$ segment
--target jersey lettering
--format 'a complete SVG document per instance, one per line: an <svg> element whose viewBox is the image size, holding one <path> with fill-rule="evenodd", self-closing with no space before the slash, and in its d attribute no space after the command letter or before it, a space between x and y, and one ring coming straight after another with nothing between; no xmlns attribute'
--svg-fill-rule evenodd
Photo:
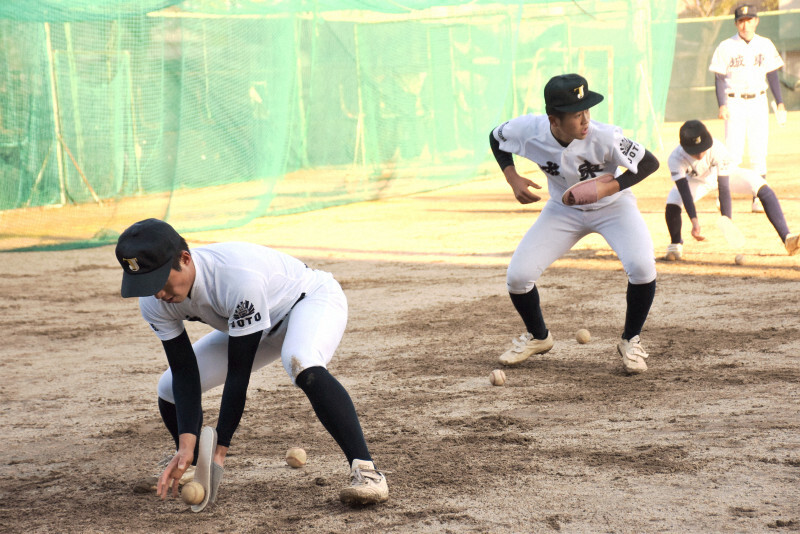
<svg viewBox="0 0 800 534"><path fill-rule="evenodd" d="M251 325L255 322L259 322L261 319L261 315L258 311L253 317L248 316L243 318L236 319L235 321L230 322L230 327L231 329L239 327L239 328Z"/></svg>
<svg viewBox="0 0 800 534"><path fill-rule="evenodd" d="M626 138L622 138L620 142L620 152L627 158L628 162L632 164L638 153L638 145L632 141Z"/></svg>
<svg viewBox="0 0 800 534"><path fill-rule="evenodd" d="M507 122L506 122L499 127L497 131L498 136L501 141L506 142L507 140L503 135L503 128L509 123Z"/></svg>
<svg viewBox="0 0 800 534"><path fill-rule="evenodd" d="M259 312L255 312L254 306L247 299L238 304L234 313L233 318L234 320L230 322L230 328L244 327L252 324L261 320L261 315Z"/></svg>
<svg viewBox="0 0 800 534"><path fill-rule="evenodd" d="M153 323L149 323L149 324L153 331L158 332L159 330Z"/></svg>
<svg viewBox="0 0 800 534"><path fill-rule="evenodd" d="M765 58L763 54L758 54L755 58L754 63L756 66L760 67L765 60Z"/></svg>
<svg viewBox="0 0 800 534"><path fill-rule="evenodd" d="M544 172L549 174L553 176L559 176L559 165L555 164L554 162L548 161L546 166L539 165L540 169Z"/></svg>
<svg viewBox="0 0 800 534"><path fill-rule="evenodd" d="M602 168L601 165L592 164L584 160L584 163L579 166L578 170L580 173L580 180L582 181L587 179L596 177L598 172L600 172Z"/></svg>
<svg viewBox="0 0 800 534"><path fill-rule="evenodd" d="M734 68L743 67L744 65L744 57L741 55L737 56L735 56L731 58L729 66L729 68Z"/></svg>

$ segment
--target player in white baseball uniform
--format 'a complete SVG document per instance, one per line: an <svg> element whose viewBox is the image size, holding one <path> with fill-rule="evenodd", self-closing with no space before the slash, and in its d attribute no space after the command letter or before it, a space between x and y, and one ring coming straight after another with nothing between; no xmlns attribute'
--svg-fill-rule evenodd
<svg viewBox="0 0 800 534"><path fill-rule="evenodd" d="M713 54L709 68L715 75L716 94L719 107L719 118L725 120L725 143L730 153L732 166L741 167L745 143L747 141L750 164L754 171L766 179L767 170L768 122L769 107L766 91L768 85L776 102L776 118L785 122L786 112L781 93L778 71L783 65L783 61L772 41L755 33L759 20L756 7L751 5L743 5L735 9L734 15L737 34L721 42ZM762 212L764 208L754 196L752 211Z"/></svg>
<svg viewBox="0 0 800 534"><path fill-rule="evenodd" d="M347 391L326 369L342 337L347 320L347 301L342 289L330 273L311 269L295 258L263 246L246 243L217 243L189 250L185 240L168 224L153 218L134 223L120 235L115 254L124 271L121 292L123 297L139 297L140 312L162 343L170 366L158 382L158 404L162 418L178 449L159 479L157 491L164 499L172 487L175 495L182 475L197 458L197 441L202 425L202 393L224 384L213 453L210 502L214 503L228 447L243 414L250 373L280 358L291 381L304 391L320 421L344 452L351 470L351 485L340 492L342 502L363 504L387 501L388 489L384 475L375 469L354 407ZM215 329L192 345L184 328L184 320L200 321Z"/></svg>
<svg viewBox="0 0 800 534"><path fill-rule="evenodd" d="M731 190L746 191L759 199L763 205L767 217L781 239L790 256L800 252L798 245L798 234L791 234L788 227L779 201L775 193L762 177L750 170L730 167L727 150L723 143L713 138L703 123L698 120L689 120L682 125L679 132L680 143L669 156L668 163L672 179L675 183L667 198L665 217L671 240L665 256L665 260L681 260L683 252L683 241L681 236L682 216L681 205L685 208L692 225L691 235L698 241L704 240L694 203L710 192L717 190L721 215L732 219Z"/></svg>
<svg viewBox="0 0 800 534"><path fill-rule="evenodd" d="M491 148L517 200L524 205L542 199L528 188L541 189L539 185L517 173L512 153L533 160L547 176L550 197L533 225L524 236L514 253L507 271L507 286L511 299L527 330L499 360L503 365L517 365L533 355L545 353L553 347L554 341L542 317L537 281L547 267L569 250L583 237L594 232L601 234L620 258L628 278L626 319L623 333L617 347L626 373L645 372L647 354L640 343L640 334L655 295L656 273L652 239L629 188L657 170L659 161L640 144L625 137L620 128L590 120L589 108L603 101L603 95L589 90L586 79L576 73L552 77L543 89L547 115L527 115L515 118L493 129L490 135Z"/></svg>

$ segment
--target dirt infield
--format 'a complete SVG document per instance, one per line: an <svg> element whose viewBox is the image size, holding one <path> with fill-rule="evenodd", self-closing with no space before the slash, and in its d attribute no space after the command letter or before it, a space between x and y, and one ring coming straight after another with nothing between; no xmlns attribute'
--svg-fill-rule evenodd
<svg viewBox="0 0 800 534"><path fill-rule="evenodd" d="M498 356L523 329L504 289L505 268L514 248L542 207L517 205L499 173L496 178L424 194L257 221L236 232L187 235L191 245L233 239L263 243L298 256L312 266L335 273L351 304L348 328L331 368L353 397L376 463L389 473L390 502L376 507L347 508L338 501L338 488L346 482L347 462L315 417L308 402L277 363L254 374L242 423L234 438L217 504L197 515L179 500L136 492L136 483L150 474L172 443L158 416L154 387L166 364L160 344L139 316L136 301L119 297L120 272L111 247L72 251L1 254L0 307L5 332L0 393L5 441L0 472L0 532L498 532L779 532L800 530L800 326L797 297L800 292L800 256L788 257L764 214L751 214L747 198L734 199L734 218L748 239L743 251L730 250L717 230L714 199L703 200L698 206L707 241L686 243L684 262L660 262L656 300L641 338L650 355L648 373L634 377L624 375L614 347L622 329L626 281L619 261L603 240L590 235L548 270L540 281L543 311L557 343L551 352L507 371L507 385L493 388L488 381ZM769 177L794 232L800 230L800 178L797 174L800 113L794 112L785 131L773 126ZM662 206L671 184L666 167L666 152L658 153L663 168L634 189L661 256L668 242ZM293 445L308 451L308 466L291 470L282 458ZM214 390L205 396L206 422L215 422L222 391ZM593 341L582 346L573 339L576 329L589 328ZM677 124L664 127L664 149L673 147ZM207 330L194 322L187 327L193 340ZM744 252L746 264L734 265L735 253ZM712 133L721 135L721 124L710 121Z"/></svg>

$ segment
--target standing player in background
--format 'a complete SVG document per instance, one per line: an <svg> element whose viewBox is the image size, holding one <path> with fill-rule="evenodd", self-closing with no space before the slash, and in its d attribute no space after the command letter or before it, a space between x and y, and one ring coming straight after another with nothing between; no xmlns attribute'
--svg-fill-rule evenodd
<svg viewBox="0 0 800 534"><path fill-rule="evenodd" d="M529 189L542 187L517 173L512 153L534 161L547 176L550 197L537 219L516 248L507 271L507 287L512 301L527 329L498 360L505 365L517 365L533 355L547 353L555 342L544 322L536 283L546 268L568 251L583 237L594 232L601 234L620 258L628 278L625 326L617 350L627 373L641 373L648 369L645 360L648 356L640 343L640 334L655 296L656 272L652 239L630 188L658 169L658 160L640 144L626 138L619 127L591 121L589 109L603 100L603 96L589 90L587 80L575 73L552 77L543 89L547 115L527 115L515 118L496 127L490 134L490 147L517 200L523 204L539 201L540 197Z"/></svg>
<svg viewBox="0 0 800 534"><path fill-rule="evenodd" d="M697 240L704 240L694 202L717 188L721 216L732 218L731 191L734 187L744 187L762 202L767 217L779 235L789 255L794 255L800 252L797 233L791 235L777 196L764 179L751 170L729 167L728 155L724 145L713 138L703 123L697 120L689 120L682 125L679 132L680 143L668 157L668 166L675 185L668 195L665 216L671 240L665 256L665 260L681 260L683 251L681 232L682 220L681 204L685 208L692 225L691 235Z"/></svg>
<svg viewBox="0 0 800 534"><path fill-rule="evenodd" d="M203 458L204 465L211 465L209 502L214 503L222 476L224 461L234 433L243 414L251 372L280 359L292 382L305 392L319 420L344 452L350 467L351 485L340 492L342 502L363 504L387 501L388 489L384 475L375 469L353 404L346 390L326 369L341 339L347 322L347 301L342 289L330 273L311 269L295 258L263 246L246 243L217 243L189 250L185 240L168 224L153 218L134 223L120 235L115 256L123 269L122 297L139 297L140 313L162 343L170 366L158 382L158 403L161 416L178 450L159 478L157 492L165 499L171 487L175 495L181 478L192 463L198 461L197 443L202 425L202 393L224 384L214 443L206 449L213 458ZM192 345L184 327L184 320L200 321L215 329Z"/></svg>
<svg viewBox="0 0 800 534"><path fill-rule="evenodd" d="M715 74L716 95L719 107L718 118L725 120L725 143L730 153L732 167L738 167L742 164L745 142L747 140L750 164L753 170L766 180L767 169L768 123L769 108L766 90L768 84L776 103L776 117L781 124L786 121L786 112L781 93L778 71L783 65L783 61L771 40L755 34L759 21L756 8L751 5L743 5L735 9L735 24L739 33L721 42L713 54L709 70ZM764 209L757 198L753 196L752 211L761 213Z"/></svg>

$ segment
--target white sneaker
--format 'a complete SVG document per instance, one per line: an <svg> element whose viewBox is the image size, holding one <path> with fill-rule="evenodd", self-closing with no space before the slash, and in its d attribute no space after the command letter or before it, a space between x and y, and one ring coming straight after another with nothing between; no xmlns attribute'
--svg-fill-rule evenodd
<svg viewBox="0 0 800 534"><path fill-rule="evenodd" d="M649 357L640 344L640 338L638 335L628 340L622 339L618 344L618 352L622 358L624 369L629 374L636 374L641 373L647 370L647 366L644 360Z"/></svg>
<svg viewBox="0 0 800 534"><path fill-rule="evenodd" d="M535 339L531 333L526 332L518 338L512 340L512 348L499 357L499 362L504 365L508 366L512 366L520 364L534 354L543 354L549 351L554 345L554 340L551 332L548 332L548 337L542 340Z"/></svg>
<svg viewBox="0 0 800 534"><path fill-rule="evenodd" d="M678 243L679 244L669 244L665 255L663 260L670 261L677 261L682 259L682 244Z"/></svg>
<svg viewBox="0 0 800 534"><path fill-rule="evenodd" d="M800 234L789 234L786 238L785 243L785 247L789 255L792 256L800 253Z"/></svg>
<svg viewBox="0 0 800 534"><path fill-rule="evenodd" d="M754 196L753 201L751 208L752 213L764 213L764 209L762 204L759 198Z"/></svg>
<svg viewBox="0 0 800 534"><path fill-rule="evenodd" d="M340 493L340 499L343 503L354 504L368 504L381 503L388 500L388 486L384 474L376 470L373 462L356 459L354 459L352 463L350 475L351 482L349 487L342 489Z"/></svg>

